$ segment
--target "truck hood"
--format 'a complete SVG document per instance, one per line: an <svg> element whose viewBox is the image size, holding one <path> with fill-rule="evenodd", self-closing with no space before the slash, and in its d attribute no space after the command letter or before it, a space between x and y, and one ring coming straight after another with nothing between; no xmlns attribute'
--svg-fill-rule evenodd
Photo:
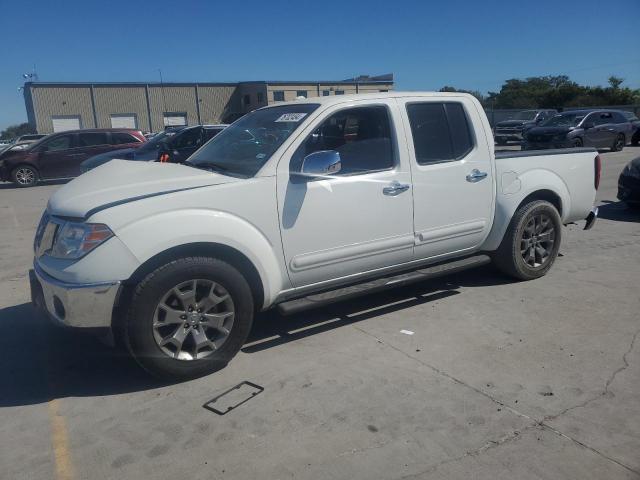
<svg viewBox="0 0 640 480"><path fill-rule="evenodd" d="M97 211L113 206L136 201L153 196L162 195L190 189L238 181L238 179L178 164L113 160L78 177L62 187L51 196L47 208L50 214L68 217L87 218Z"/></svg>

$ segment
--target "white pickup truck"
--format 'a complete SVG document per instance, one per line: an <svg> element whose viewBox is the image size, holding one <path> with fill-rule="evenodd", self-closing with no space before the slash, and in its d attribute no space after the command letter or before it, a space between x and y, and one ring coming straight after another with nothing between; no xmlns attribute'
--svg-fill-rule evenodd
<svg viewBox="0 0 640 480"><path fill-rule="evenodd" d="M543 276L558 255L563 224L584 220L588 229L598 215L593 206L600 175L600 159L594 149L533 152L507 152L496 156L490 126L479 102L465 93L385 93L315 98L265 107L244 116L198 150L185 165L114 160L73 180L53 194L36 232L34 268L30 273L33 302L57 322L68 326L112 332L147 371L166 378L188 378L221 369L239 350L249 334L255 313L276 306L285 313L340 300L366 292L441 275L493 261L504 272L523 281Z"/></svg>

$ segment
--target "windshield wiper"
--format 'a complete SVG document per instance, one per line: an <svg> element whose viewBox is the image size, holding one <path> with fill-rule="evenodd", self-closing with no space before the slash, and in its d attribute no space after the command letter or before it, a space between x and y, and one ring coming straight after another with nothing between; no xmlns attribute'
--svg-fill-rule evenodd
<svg viewBox="0 0 640 480"><path fill-rule="evenodd" d="M222 173L228 171L228 168L218 164L211 162L204 162L196 164L187 160L183 163L188 166L214 172L220 172Z"/></svg>

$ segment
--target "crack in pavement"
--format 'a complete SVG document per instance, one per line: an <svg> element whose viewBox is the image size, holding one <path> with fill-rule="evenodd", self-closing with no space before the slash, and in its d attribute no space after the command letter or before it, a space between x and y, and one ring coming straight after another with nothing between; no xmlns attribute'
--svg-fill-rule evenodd
<svg viewBox="0 0 640 480"><path fill-rule="evenodd" d="M487 398L498 405L518 416L529 420L531 423L521 430L517 430L495 441L491 440L480 447L457 457L441 461L422 472L401 477L401 479L412 478L434 471L441 466L449 463L456 462L471 456L477 456L486 451L509 443L519 438L521 433L530 429L538 427L548 430L610 461L640 477L640 472L580 441L546 423L550 419L554 419L575 407L571 407L552 417L544 417L541 421L511 407L479 388L475 387L420 359L385 341L373 334L356 325L350 325L355 329L384 345L421 364L436 373ZM597 397L608 394L608 388L619 373L629 367L627 356L633 349L636 339L640 333L639 329L634 335L630 346L623 356L623 366L614 371L605 384L605 392Z"/></svg>
<svg viewBox="0 0 640 480"><path fill-rule="evenodd" d="M634 347L637 338L640 333L638 329L633 336L629 347L622 357L623 365L617 369L610 375L605 384L605 387L603 391L597 395L579 404L569 407L554 415L546 416L542 420L543 422L552 421L573 410L585 407L591 403L599 399L609 395L609 387L615 379L618 374L625 370L630 366L627 357L632 351Z"/></svg>

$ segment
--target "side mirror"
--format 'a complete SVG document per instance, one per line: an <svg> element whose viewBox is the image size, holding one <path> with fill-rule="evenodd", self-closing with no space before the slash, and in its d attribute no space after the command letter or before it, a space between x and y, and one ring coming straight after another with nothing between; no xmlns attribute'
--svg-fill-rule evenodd
<svg viewBox="0 0 640 480"><path fill-rule="evenodd" d="M324 150L312 153L306 156L303 161L300 174L304 177L323 177L333 175L341 171L341 158L339 152L332 150Z"/></svg>
<svg viewBox="0 0 640 480"><path fill-rule="evenodd" d="M585 122L582 126L583 129L587 130L595 127L595 123L593 122Z"/></svg>

